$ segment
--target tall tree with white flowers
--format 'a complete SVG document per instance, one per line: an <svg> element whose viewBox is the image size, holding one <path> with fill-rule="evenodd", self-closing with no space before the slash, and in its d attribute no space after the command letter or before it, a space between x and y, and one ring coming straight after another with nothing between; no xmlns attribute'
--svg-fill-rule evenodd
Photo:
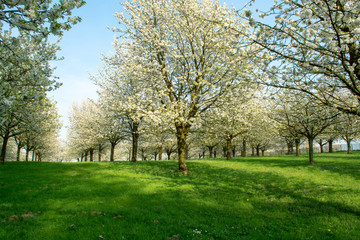
<svg viewBox="0 0 360 240"><path fill-rule="evenodd" d="M125 41L136 42L142 55L147 58L146 64L142 63L144 70L153 69L152 75L144 80L151 84L164 113L175 125L178 149L179 170L187 175L186 154L187 137L193 123L200 114L208 109L222 97L227 91L233 91L241 84L248 81L249 73L252 69L250 61L256 58L249 53L241 34L237 34L228 26L234 26L247 32L247 25L239 20L234 12L217 1L205 0L201 1L191 0L162 0L156 1L134 0L123 2L126 14L117 14L121 25L126 27L122 30L118 29ZM222 24L217 24L221 18Z"/></svg>

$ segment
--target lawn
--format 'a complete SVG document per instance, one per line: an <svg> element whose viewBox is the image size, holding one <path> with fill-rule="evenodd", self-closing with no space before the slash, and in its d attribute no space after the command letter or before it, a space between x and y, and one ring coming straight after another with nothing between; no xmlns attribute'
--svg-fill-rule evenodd
<svg viewBox="0 0 360 240"><path fill-rule="evenodd" d="M291 156L257 157L237 158L230 161L222 159L210 160L188 160L188 166L190 171L188 175L182 175L176 171L177 161L146 162L84 163L6 163L0 167L0 239L67 239L142 239L269 239L360 239L360 153L355 152L351 156L345 153L321 154L315 155L315 166L308 165L306 156L297 157Z"/></svg>

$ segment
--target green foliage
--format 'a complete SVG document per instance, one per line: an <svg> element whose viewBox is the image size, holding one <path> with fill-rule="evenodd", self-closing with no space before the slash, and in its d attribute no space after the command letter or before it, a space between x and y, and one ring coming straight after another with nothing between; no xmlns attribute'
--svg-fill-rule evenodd
<svg viewBox="0 0 360 240"><path fill-rule="evenodd" d="M356 152L350 156L344 153L325 154L317 155L316 165L308 166L305 156L298 157L288 156L239 158L229 161L221 159L211 160L192 160L188 162L191 170L188 175L183 175L174 169L175 161L149 162L139 162L135 165L129 162L101 163L10 163L0 166L0 239L203 239L360 239L360 186L359 181L360 153Z"/></svg>

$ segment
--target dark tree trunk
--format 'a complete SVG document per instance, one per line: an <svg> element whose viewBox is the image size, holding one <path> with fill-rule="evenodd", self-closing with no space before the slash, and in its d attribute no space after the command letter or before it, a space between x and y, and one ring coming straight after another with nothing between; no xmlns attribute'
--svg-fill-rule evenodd
<svg viewBox="0 0 360 240"><path fill-rule="evenodd" d="M236 148L234 145L232 148L232 157L235 157L236 155Z"/></svg>
<svg viewBox="0 0 360 240"><path fill-rule="evenodd" d="M214 158L216 158L217 153L215 149L214 154Z"/></svg>
<svg viewBox="0 0 360 240"><path fill-rule="evenodd" d="M186 143L186 159L189 159L189 155L190 149L189 148L189 144Z"/></svg>
<svg viewBox="0 0 360 240"><path fill-rule="evenodd" d="M256 146L256 156L260 156L260 146Z"/></svg>
<svg viewBox="0 0 360 240"><path fill-rule="evenodd" d="M205 151L203 151L202 154L202 158L205 159Z"/></svg>
<svg viewBox="0 0 360 240"><path fill-rule="evenodd" d="M93 162L94 149L92 148L88 151L90 151L90 162Z"/></svg>
<svg viewBox="0 0 360 240"><path fill-rule="evenodd" d="M0 159L0 164L4 164L5 163L6 153L8 141L10 137L8 136L4 136L3 138L3 142L1 150Z"/></svg>
<svg viewBox="0 0 360 240"><path fill-rule="evenodd" d="M347 154L352 154L351 145L351 140L348 138L346 138L347 148Z"/></svg>
<svg viewBox="0 0 360 240"><path fill-rule="evenodd" d="M116 145L116 143L114 142L109 142L111 143L110 154L110 162L114 162L114 153Z"/></svg>
<svg viewBox="0 0 360 240"><path fill-rule="evenodd" d="M309 138L308 136L309 153L309 161L310 165L314 165L314 158L313 143L313 138Z"/></svg>
<svg viewBox="0 0 360 240"><path fill-rule="evenodd" d="M329 153L332 153L333 151L333 142L334 140L333 139L329 139L328 141L329 149L328 148Z"/></svg>
<svg viewBox="0 0 360 240"><path fill-rule="evenodd" d="M27 148L26 149L25 161L28 162L29 160L29 156L30 150L31 149Z"/></svg>
<svg viewBox="0 0 360 240"><path fill-rule="evenodd" d="M188 173L187 164L186 166L187 146L186 139L190 128L190 124L186 123L176 123L175 125L176 129L176 133L178 149L178 157L179 169L183 174L187 174Z"/></svg>
<svg viewBox="0 0 360 240"><path fill-rule="evenodd" d="M299 149L300 145L300 139L295 139L296 154L296 156L300 156L300 147Z"/></svg>
<svg viewBox="0 0 360 240"><path fill-rule="evenodd" d="M261 155L264 156L266 154L264 154L266 150L265 149L261 149Z"/></svg>
<svg viewBox="0 0 360 240"><path fill-rule="evenodd" d="M89 161L88 160L88 151L86 151L85 154L85 162Z"/></svg>
<svg viewBox="0 0 360 240"><path fill-rule="evenodd" d="M232 138L230 135L228 138L227 136L226 143L226 156L227 160L231 160L232 159L231 154L231 149L232 151L231 146L232 148L231 144L232 142Z"/></svg>
<svg viewBox="0 0 360 240"><path fill-rule="evenodd" d="M154 152L154 159L156 162L157 158L158 153L156 152Z"/></svg>
<svg viewBox="0 0 360 240"><path fill-rule="evenodd" d="M166 150L167 153L167 157L169 161L171 158L171 153L173 153L169 150L167 152Z"/></svg>
<svg viewBox="0 0 360 240"><path fill-rule="evenodd" d="M139 138L139 134L138 132L139 128L139 124L137 123L133 123L132 136L132 146L131 161L136 163L137 159L138 143Z"/></svg>
<svg viewBox="0 0 360 240"><path fill-rule="evenodd" d="M246 157L246 147L247 143L246 145L246 140L244 137L242 143L241 155L242 157Z"/></svg>
<svg viewBox="0 0 360 240"><path fill-rule="evenodd" d="M162 156L163 148L161 145L158 150L159 152L159 160L162 160Z"/></svg>
<svg viewBox="0 0 360 240"><path fill-rule="evenodd" d="M288 149L287 154L289 155L293 154L294 150L293 149L294 146L292 145L294 145L293 142L294 141L287 141L287 147Z"/></svg>
<svg viewBox="0 0 360 240"><path fill-rule="evenodd" d="M213 158L213 148L215 147L211 146L207 146L209 150L209 158Z"/></svg>
<svg viewBox="0 0 360 240"><path fill-rule="evenodd" d="M19 145L17 146L17 150L16 161L19 162L20 161L21 149L22 148L21 145Z"/></svg>
<svg viewBox="0 0 360 240"><path fill-rule="evenodd" d="M227 156L227 147L228 146L224 145L222 151L223 149L223 157L226 158Z"/></svg>

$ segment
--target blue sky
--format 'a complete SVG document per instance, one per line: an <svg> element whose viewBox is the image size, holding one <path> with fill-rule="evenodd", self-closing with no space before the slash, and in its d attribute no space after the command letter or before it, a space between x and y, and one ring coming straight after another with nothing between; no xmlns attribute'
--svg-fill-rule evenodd
<svg viewBox="0 0 360 240"><path fill-rule="evenodd" d="M112 42L116 34L106 27L111 27L118 26L117 18L112 15L123 10L120 4L121 0L86 0L86 5L73 11L73 15L79 16L83 19L69 31L65 32L60 44L62 50L58 52L58 56L63 56L64 60L52 63L56 68L54 75L59 77L59 82L63 83L62 87L58 89L50 94L57 103L59 113L62 117L61 120L64 126L61 132L61 136L64 140L66 136L66 127L68 123L68 114L73 102L79 103L83 100L88 98L95 99L97 96L96 91L96 87L90 79L90 74L95 75L98 73L98 69L102 67L101 56L109 54L112 50ZM271 7L272 1L266 0L257 0L254 7L258 8ZM226 0L228 7L232 4L237 8L242 7L247 0Z"/></svg>

